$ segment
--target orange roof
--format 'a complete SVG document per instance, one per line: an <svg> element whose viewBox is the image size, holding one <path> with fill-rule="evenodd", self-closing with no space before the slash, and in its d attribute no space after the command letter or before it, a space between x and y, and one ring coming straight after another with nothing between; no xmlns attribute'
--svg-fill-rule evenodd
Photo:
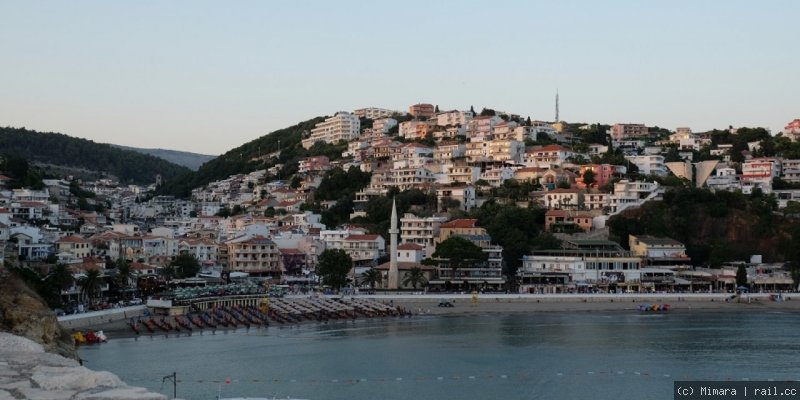
<svg viewBox="0 0 800 400"><path fill-rule="evenodd" d="M424 248L424 247L414 243L404 243L397 246L398 250L413 250L417 251L425 249Z"/></svg>
<svg viewBox="0 0 800 400"><path fill-rule="evenodd" d="M472 228L476 227L477 219L457 219L442 224L440 228Z"/></svg>
<svg viewBox="0 0 800 400"><path fill-rule="evenodd" d="M67 236L62 238L56 241L58 242L55 243L87 243L87 240L79 236L75 235L70 235L72 236Z"/></svg>

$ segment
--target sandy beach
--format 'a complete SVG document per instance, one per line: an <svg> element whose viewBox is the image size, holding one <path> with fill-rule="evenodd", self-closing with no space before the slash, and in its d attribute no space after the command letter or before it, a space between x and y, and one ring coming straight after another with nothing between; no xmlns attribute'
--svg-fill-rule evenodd
<svg viewBox="0 0 800 400"><path fill-rule="evenodd" d="M770 294L754 294L747 296L731 299L731 295L719 294L674 294L576 295L569 294L551 295L528 295L480 294L474 302L471 294L414 295L397 294L395 295L380 295L360 296L403 307L416 315L437 315L494 314L519 313L562 313L605 312L638 312L638 306L642 304L670 304L669 313L704 312L800 312L800 295L795 300L791 294L784 294L782 301L777 302L770 299ZM111 338L135 337L124 319L90 326L86 329L102 330ZM454 307L438 307L443 300L449 302ZM301 323L317 323L309 321ZM291 301L292 296L286 298Z"/></svg>

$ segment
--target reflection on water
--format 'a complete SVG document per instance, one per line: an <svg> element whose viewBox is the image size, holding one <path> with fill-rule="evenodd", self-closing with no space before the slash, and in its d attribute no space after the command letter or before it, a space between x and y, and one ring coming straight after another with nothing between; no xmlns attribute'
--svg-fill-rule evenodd
<svg viewBox="0 0 800 400"><path fill-rule="evenodd" d="M517 399L628 398L659 399L671 397L672 382L677 379L798 379L800 367L795 358L800 352L797 314L747 314L676 313L655 315L618 313L532 314L425 317L406 319L362 320L198 334L183 338L158 336L115 340L101 346L81 348L80 354L90 368L111 370L129 383L165 393L171 391L161 383L161 377L177 370L179 379L179 396L190 399L213 399L220 389L226 396L299 397L314 399ZM229 376L232 384L224 383Z"/></svg>

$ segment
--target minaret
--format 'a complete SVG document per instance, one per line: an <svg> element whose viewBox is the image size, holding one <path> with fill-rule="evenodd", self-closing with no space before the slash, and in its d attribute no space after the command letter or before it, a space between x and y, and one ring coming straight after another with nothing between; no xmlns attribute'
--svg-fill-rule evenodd
<svg viewBox="0 0 800 400"><path fill-rule="evenodd" d="M399 287L399 275L397 258L398 250L398 238L397 236L399 232L398 227L397 213L395 200L393 199L392 211L389 231L390 239L390 265L388 275L388 290L397 290Z"/></svg>

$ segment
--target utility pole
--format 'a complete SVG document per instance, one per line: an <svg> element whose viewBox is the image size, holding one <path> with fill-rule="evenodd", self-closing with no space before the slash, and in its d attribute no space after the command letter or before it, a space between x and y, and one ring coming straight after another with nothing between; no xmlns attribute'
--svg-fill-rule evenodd
<svg viewBox="0 0 800 400"><path fill-rule="evenodd" d="M162 379L162 383L166 382L167 380L171 380L173 384L173 399L177 398L177 383L176 372L173 372L173 374L165 376Z"/></svg>

